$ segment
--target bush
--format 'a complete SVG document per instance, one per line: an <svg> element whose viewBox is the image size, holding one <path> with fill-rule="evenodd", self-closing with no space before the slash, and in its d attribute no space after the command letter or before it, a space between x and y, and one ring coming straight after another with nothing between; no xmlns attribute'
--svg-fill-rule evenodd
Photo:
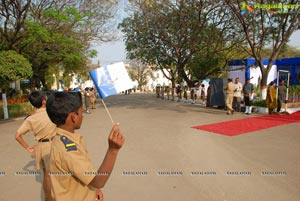
<svg viewBox="0 0 300 201"><path fill-rule="evenodd" d="M262 107L266 107L266 100L260 99L255 99L252 104L253 106Z"/></svg>
<svg viewBox="0 0 300 201"><path fill-rule="evenodd" d="M289 100L292 102L299 102L300 96L300 86L290 86L289 89Z"/></svg>
<svg viewBox="0 0 300 201"><path fill-rule="evenodd" d="M27 103L11 104L8 105L8 112L9 118L19 117L22 116L30 114L34 109L34 108L28 101ZM3 109L3 105L0 105L0 118L3 119L4 117Z"/></svg>

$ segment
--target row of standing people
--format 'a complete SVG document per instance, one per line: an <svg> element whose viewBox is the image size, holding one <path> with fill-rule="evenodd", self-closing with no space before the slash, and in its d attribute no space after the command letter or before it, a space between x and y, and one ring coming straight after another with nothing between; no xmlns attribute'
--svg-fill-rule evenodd
<svg viewBox="0 0 300 201"><path fill-rule="evenodd" d="M178 102L182 100L183 98L186 100L188 100L188 88L187 86L183 86L180 84L179 84L173 89L168 86L157 86L156 89L156 94L157 98L161 98L164 99L166 93L166 99L169 100L175 100L175 94L176 92L177 100ZM190 91L190 98L192 99L192 103L195 103L195 100L200 99L204 104L206 97L205 92L205 88L204 84L201 84L198 90L196 87L191 88Z"/></svg>
<svg viewBox="0 0 300 201"><path fill-rule="evenodd" d="M246 83L243 85L239 82L239 78L235 78L235 83L233 83L231 78L228 78L228 83L225 88L226 92L226 100L227 114L233 114L235 111L240 112L241 110L241 105L242 93L244 97L245 109L245 114L249 114L248 115L252 113L252 102L253 98L254 86L250 81L250 78L246 79ZM281 112L281 107L283 102L285 98L285 91L286 89L284 84L284 80L280 80L278 88L278 95L276 98L276 92L277 94L275 83L274 81L271 81L267 90L266 104L268 109L268 113L271 114L269 115L274 114L274 110L277 109L277 112Z"/></svg>

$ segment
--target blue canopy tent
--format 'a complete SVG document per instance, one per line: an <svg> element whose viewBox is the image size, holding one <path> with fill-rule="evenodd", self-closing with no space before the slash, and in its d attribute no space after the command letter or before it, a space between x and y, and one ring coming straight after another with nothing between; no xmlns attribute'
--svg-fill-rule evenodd
<svg viewBox="0 0 300 201"><path fill-rule="evenodd" d="M289 71L290 73L290 85L300 85L300 57L297 57L293 58L286 58L275 60L273 65L277 67L272 70L275 72L272 72L269 76L268 80L270 79L272 81L276 81L277 77L277 76L273 73L279 71L280 70L285 71ZM229 76L233 78L238 77L240 77L240 80L243 82L248 78L255 76L255 74L259 74L260 72L255 71L257 66L255 59L251 58L247 58L247 59L236 60L232 60L228 62L229 68ZM269 61L268 59L263 59L263 65L267 65ZM281 76L280 74L280 79L288 80L287 79L283 73ZM257 82L256 79L255 82Z"/></svg>
<svg viewBox="0 0 300 201"><path fill-rule="evenodd" d="M261 72L257 64L256 63L255 59L251 58L246 58L248 59L236 60L232 60L228 62L229 68L229 77L233 78L234 79L239 76L241 82L244 84L248 78L252 78L251 82L255 85L259 85L261 77ZM271 72L270 74L269 72L269 76L268 80L272 81L272 80L276 79L277 74L276 63L275 61L274 63ZM269 61L268 59L263 59L262 61L264 66L268 65Z"/></svg>

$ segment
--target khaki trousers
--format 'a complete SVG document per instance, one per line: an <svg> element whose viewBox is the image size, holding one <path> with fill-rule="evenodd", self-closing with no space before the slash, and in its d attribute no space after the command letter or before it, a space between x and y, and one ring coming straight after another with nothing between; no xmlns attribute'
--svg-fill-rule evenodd
<svg viewBox="0 0 300 201"><path fill-rule="evenodd" d="M226 94L226 102L227 110L228 112L232 112L233 110L232 106L233 100L233 94Z"/></svg>

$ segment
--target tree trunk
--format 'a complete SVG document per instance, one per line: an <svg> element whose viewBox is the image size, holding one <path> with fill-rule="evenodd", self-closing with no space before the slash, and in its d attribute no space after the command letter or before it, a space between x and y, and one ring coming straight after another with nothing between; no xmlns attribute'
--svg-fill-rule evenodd
<svg viewBox="0 0 300 201"><path fill-rule="evenodd" d="M263 63L261 67L260 65L260 68L262 75L260 83L261 95L260 93L261 99L265 100L267 95L267 84L269 83L267 83L269 71L268 68L269 70L269 65L266 69L263 65Z"/></svg>
<svg viewBox="0 0 300 201"><path fill-rule="evenodd" d="M4 119L8 119L9 118L8 114L8 110L7 103L6 93L2 93L2 99L3 107Z"/></svg>
<svg viewBox="0 0 300 201"><path fill-rule="evenodd" d="M172 98L173 102L175 99L175 95L174 91L176 86L175 81L175 79L172 74L171 84L172 82L171 91Z"/></svg>
<svg viewBox="0 0 300 201"><path fill-rule="evenodd" d="M179 64L178 69L178 73L181 79L182 77L186 82L188 86L188 87L192 87L193 83L189 78L184 70L184 64Z"/></svg>

